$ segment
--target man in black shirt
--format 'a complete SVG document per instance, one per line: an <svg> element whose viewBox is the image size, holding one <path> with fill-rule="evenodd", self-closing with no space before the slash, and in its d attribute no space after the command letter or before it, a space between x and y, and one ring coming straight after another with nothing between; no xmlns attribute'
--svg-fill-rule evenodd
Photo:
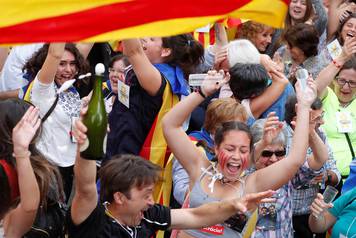
<svg viewBox="0 0 356 238"><path fill-rule="evenodd" d="M153 192L155 184L160 180L160 168L149 161L133 155L123 155L115 157L104 165L100 170L99 175L101 182L100 200L105 201L102 205L98 200L96 184L96 161L83 159L78 152L75 164L75 193L70 210L67 217L69 238L76 237L95 238L93 237L118 238L125 237L132 238L151 237L157 230L176 229L195 229L216 224L225 220L238 211L245 212L256 208L260 200L273 195L273 190L260 193L247 195L241 198L206 204L196 208L184 209L173 209L153 203ZM86 138L86 128L82 122L78 120L74 134L78 142L78 147L83 144Z"/></svg>

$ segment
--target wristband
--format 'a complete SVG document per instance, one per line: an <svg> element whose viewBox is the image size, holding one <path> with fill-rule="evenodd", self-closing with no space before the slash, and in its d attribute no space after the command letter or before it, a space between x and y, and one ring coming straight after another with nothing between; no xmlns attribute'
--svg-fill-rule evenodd
<svg viewBox="0 0 356 238"><path fill-rule="evenodd" d="M15 159L16 158L29 158L31 156L31 152L29 151L25 151L25 152L19 154L17 153L18 154L14 153L16 152L12 153L12 155Z"/></svg>
<svg viewBox="0 0 356 238"><path fill-rule="evenodd" d="M340 64L335 61L337 60L332 60L332 62L336 68L340 69L342 66L341 64L340 66Z"/></svg>
<svg viewBox="0 0 356 238"><path fill-rule="evenodd" d="M201 87L198 88L194 91L200 94L200 96L201 96L205 99L206 99L206 95L202 92Z"/></svg>

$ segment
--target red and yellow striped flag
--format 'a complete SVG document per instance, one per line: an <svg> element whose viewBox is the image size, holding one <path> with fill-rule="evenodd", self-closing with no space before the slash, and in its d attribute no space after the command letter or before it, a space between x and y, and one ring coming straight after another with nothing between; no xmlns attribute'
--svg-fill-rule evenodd
<svg viewBox="0 0 356 238"><path fill-rule="evenodd" d="M87 41L95 42L146 36L166 36L183 33L192 32L196 29L205 25L228 17L249 19L276 27L282 27L289 1L290 0L222 0L218 1L214 0L110 0L63 0L59 1L47 0L1 0L0 27L0 44L12 44L36 42L68 42Z"/></svg>

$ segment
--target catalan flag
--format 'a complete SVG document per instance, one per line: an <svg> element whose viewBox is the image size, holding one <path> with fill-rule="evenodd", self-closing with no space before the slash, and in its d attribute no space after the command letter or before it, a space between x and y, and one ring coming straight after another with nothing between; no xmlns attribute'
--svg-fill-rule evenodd
<svg viewBox="0 0 356 238"><path fill-rule="evenodd" d="M218 0L167 0L63 0L59 1L47 0L1 0L0 27L0 44L15 44L37 42L75 42L79 41L94 42L101 42L113 40L146 36L166 36L183 33L191 32L200 27L229 17L249 19L279 28L283 26L285 16L289 0Z"/></svg>

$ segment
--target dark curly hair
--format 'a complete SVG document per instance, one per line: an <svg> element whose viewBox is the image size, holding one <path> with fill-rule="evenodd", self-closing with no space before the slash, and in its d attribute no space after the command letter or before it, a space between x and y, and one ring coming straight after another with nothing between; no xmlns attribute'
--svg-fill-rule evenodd
<svg viewBox="0 0 356 238"><path fill-rule="evenodd" d="M38 72L42 67L45 60L47 56L49 47L49 44L46 44L35 53L32 56L26 63L23 68L23 71L27 73L29 75L30 79L31 80L36 77L36 76ZM74 55L75 60L78 73L77 72L78 75L85 74L90 70L88 62L87 62L73 43L67 43L65 46L65 50L68 51ZM89 80L87 79L85 80L77 80L75 84L76 88L80 88L83 83L87 85L89 84Z"/></svg>
<svg viewBox="0 0 356 238"><path fill-rule="evenodd" d="M287 43L292 47L297 47L303 51L304 55L308 58L312 56L316 56L318 54L318 50L319 38L318 33L314 26L307 24L303 23L299 23L295 25L288 28L284 35L284 38Z"/></svg>

